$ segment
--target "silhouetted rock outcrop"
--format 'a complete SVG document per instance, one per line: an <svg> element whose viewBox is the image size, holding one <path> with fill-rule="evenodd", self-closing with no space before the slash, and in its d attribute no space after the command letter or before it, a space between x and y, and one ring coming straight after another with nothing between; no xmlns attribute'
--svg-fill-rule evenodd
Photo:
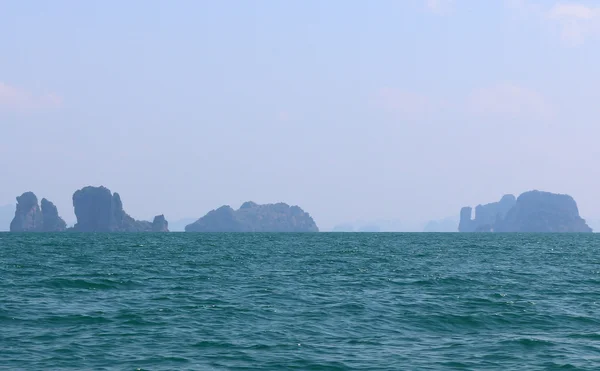
<svg viewBox="0 0 600 371"><path fill-rule="evenodd" d="M149 232L153 230L153 223L146 221L138 221L131 217L124 211L122 202L119 194L115 192L113 195L108 188L102 186L98 187L89 186L75 192L73 196L73 204L77 221L73 229L74 231L85 232Z"/></svg>
<svg viewBox="0 0 600 371"><path fill-rule="evenodd" d="M73 204L77 222L74 226L74 231L89 232L104 232L113 231L116 224L114 216L114 212L115 206L113 200L113 196L109 189L102 187L93 187L89 186L75 192L73 196Z"/></svg>
<svg viewBox="0 0 600 371"><path fill-rule="evenodd" d="M497 223L495 230L499 232L537 232L541 233L548 232L592 232L592 230L580 216L576 202L571 196L563 194L555 194L547 192L535 191L531 191L521 194L518 198L514 207L506 214L505 218Z"/></svg>
<svg viewBox="0 0 600 371"><path fill-rule="evenodd" d="M475 230L475 222L471 219L472 217L472 207L463 207L460 211L460 219L458 229L459 232L471 232Z"/></svg>
<svg viewBox="0 0 600 371"><path fill-rule="evenodd" d="M66 222L59 216L57 208L53 203L42 197L41 204L41 209L43 220L43 230L47 232L52 232L65 231L67 227Z"/></svg>
<svg viewBox="0 0 600 371"><path fill-rule="evenodd" d="M51 202L44 198L41 202L42 207L39 206L37 196L31 192L26 192L17 198L17 203L15 215L10 225L10 231L15 232L53 232L64 231L66 228L66 224L63 219L59 216L56 206Z"/></svg>
<svg viewBox="0 0 600 371"><path fill-rule="evenodd" d="M206 214L206 215L185 228L186 232L318 232L318 228L310 215L297 206L290 206L284 203L260 205L253 202L246 202L237 211L228 206L223 206Z"/></svg>
<svg viewBox="0 0 600 371"><path fill-rule="evenodd" d="M579 215L577 204L572 197L568 195L537 191L531 191L521 194L516 201L512 195L504 196L500 202L476 207L476 216L474 220L470 219L471 208L461 208L461 220L459 228L461 232L584 232L592 232L592 230Z"/></svg>
<svg viewBox="0 0 600 371"><path fill-rule="evenodd" d="M502 197L500 201L483 205L478 205L475 209L475 218L471 220L472 208L470 207L463 207L460 213L459 232L486 232L493 231L493 228L497 221L503 219L510 209L515 205L516 201L515 196L510 194Z"/></svg>
<svg viewBox="0 0 600 371"><path fill-rule="evenodd" d="M10 225L10 232L43 232L43 218L36 195L32 192L26 192L17 198L17 202L15 215Z"/></svg>
<svg viewBox="0 0 600 371"><path fill-rule="evenodd" d="M169 232L168 225L168 223L164 216L165 215L157 215L159 216L155 216L152 225L152 231L155 232Z"/></svg>

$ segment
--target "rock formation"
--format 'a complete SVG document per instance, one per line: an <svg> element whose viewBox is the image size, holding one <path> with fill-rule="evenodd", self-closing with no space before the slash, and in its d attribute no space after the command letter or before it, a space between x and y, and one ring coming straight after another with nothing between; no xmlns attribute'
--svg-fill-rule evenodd
<svg viewBox="0 0 600 371"><path fill-rule="evenodd" d="M87 186L82 189L75 192L73 196L73 204L77 222L73 229L74 231L85 232L148 232L153 231L153 223L145 221L138 221L131 217L124 211L122 202L119 194L115 192L113 195L108 188L102 186L98 187Z"/></svg>
<svg viewBox="0 0 600 371"><path fill-rule="evenodd" d="M152 231L155 232L169 232L168 226L168 222L165 218L164 215L159 215L154 218L152 225Z"/></svg>
<svg viewBox="0 0 600 371"><path fill-rule="evenodd" d="M52 232L65 231L67 227L66 222L59 216L57 208L53 203L42 197L41 204L41 209L43 220L43 230L47 232Z"/></svg>
<svg viewBox="0 0 600 371"><path fill-rule="evenodd" d="M66 228L66 224L63 219L59 216L56 206L51 202L44 198L41 203L42 207L39 206L37 196L31 192L26 192L17 198L17 203L15 215L10 225L10 232L51 232L64 231Z"/></svg>
<svg viewBox="0 0 600 371"><path fill-rule="evenodd" d="M112 231L115 225L114 214L113 197L110 191L104 187L86 187L75 192L73 196L73 204L77 222L74 226L75 231L87 232Z"/></svg>
<svg viewBox="0 0 600 371"><path fill-rule="evenodd" d="M290 206L284 203L259 205L253 202L245 202L237 211L228 206L223 206L206 214L206 215L185 228L186 232L318 232L318 228L310 215L297 206Z"/></svg>
<svg viewBox="0 0 600 371"><path fill-rule="evenodd" d="M471 208L467 207L461 209L459 231L466 232L592 232L591 229L579 215L577 204L571 196L538 191L531 191L521 194L516 201L512 195L504 196L500 202L476 207L475 219L470 219Z"/></svg>
<svg viewBox="0 0 600 371"><path fill-rule="evenodd" d="M463 207L460 213L459 232L488 232L492 231L494 226L498 220L501 220L516 203L516 199L514 195L509 194L503 196L499 202L491 203L483 205L478 205L475 209L475 218L471 220L472 208L470 207Z"/></svg>
<svg viewBox="0 0 600 371"><path fill-rule="evenodd" d="M14 218L10 225L10 232L42 232L43 228L43 218L36 195L32 192L26 192L17 198L17 204Z"/></svg>
<svg viewBox="0 0 600 371"><path fill-rule="evenodd" d="M547 192L535 191L531 191L521 194L517 200L515 205L506 215L503 220L499 221L496 226L495 230L499 232L536 232L540 233L549 232L584 232L589 233L593 231L580 216L576 202L571 196L563 194L555 194Z"/></svg>

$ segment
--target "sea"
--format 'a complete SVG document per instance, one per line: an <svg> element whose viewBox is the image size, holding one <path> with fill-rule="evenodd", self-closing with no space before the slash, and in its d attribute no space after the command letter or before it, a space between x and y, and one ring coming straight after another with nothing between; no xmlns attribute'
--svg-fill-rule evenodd
<svg viewBox="0 0 600 371"><path fill-rule="evenodd" d="M171 233L165 234L23 234L1 233L0 238L0 370L518 370L600 370L600 234L396 234L392 233L236 234Z"/></svg>

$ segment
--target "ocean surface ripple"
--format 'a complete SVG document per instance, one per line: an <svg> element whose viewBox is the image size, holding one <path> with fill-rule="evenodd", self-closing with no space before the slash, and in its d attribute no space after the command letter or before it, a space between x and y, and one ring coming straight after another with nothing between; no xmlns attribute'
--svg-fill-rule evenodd
<svg viewBox="0 0 600 371"><path fill-rule="evenodd" d="M532 369L600 370L600 235L438 234L181 234L18 234L0 233L0 369L178 370L418 370L459 369L465 370Z"/></svg>

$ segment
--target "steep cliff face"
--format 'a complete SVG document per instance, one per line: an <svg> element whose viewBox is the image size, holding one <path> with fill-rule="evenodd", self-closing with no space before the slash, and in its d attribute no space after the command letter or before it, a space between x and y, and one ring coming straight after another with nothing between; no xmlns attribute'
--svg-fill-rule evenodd
<svg viewBox="0 0 600 371"><path fill-rule="evenodd" d="M212 211L194 223L186 226L186 232L318 232L318 228L310 215L297 206L290 206L284 203L260 205L253 202L246 202L237 211L228 206L224 206Z"/></svg>
<svg viewBox="0 0 600 371"><path fill-rule="evenodd" d="M73 196L73 204L77 222L74 226L74 231L87 232L107 232L113 230L115 223L113 215L113 198L110 190L104 187L93 187L89 186L75 192Z"/></svg>
<svg viewBox="0 0 600 371"><path fill-rule="evenodd" d="M75 192L73 196L73 204L77 221L74 227L74 231L85 232L149 232L153 230L153 223L145 221L138 221L133 218L124 211L122 201L118 193L112 194L108 188L102 186L98 187L89 186Z"/></svg>
<svg viewBox="0 0 600 371"><path fill-rule="evenodd" d="M493 225L499 220L503 219L508 212L516 203L516 199L514 195L510 194L508 195L504 195L499 202L482 205L478 205L475 209L475 221L478 226Z"/></svg>
<svg viewBox="0 0 600 371"><path fill-rule="evenodd" d="M26 192L17 198L17 203L15 215L10 225L10 232L43 232L43 217L38 202L37 196L32 192Z"/></svg>
<svg viewBox="0 0 600 371"><path fill-rule="evenodd" d="M509 211L504 219L497 224L496 231L501 232L558 232L562 233L569 232L580 232L588 233L593 231L580 216L576 202L571 196L563 194L555 194L547 192L535 191L526 192L519 196L514 207Z"/></svg>
<svg viewBox="0 0 600 371"><path fill-rule="evenodd" d="M67 227L66 222L59 216L57 208L53 203L44 198L41 201L41 209L43 220L43 230L46 232L56 232L65 231Z"/></svg>
<svg viewBox="0 0 600 371"><path fill-rule="evenodd" d="M509 194L502 197L500 201L483 205L478 205L475 209L475 218L471 219L472 208L468 207L461 208L460 216L459 231L462 232L477 232L492 231L494 226L498 221L503 219L508 212L516 203L516 199L514 195Z"/></svg>
<svg viewBox="0 0 600 371"><path fill-rule="evenodd" d="M14 218L10 225L10 231L15 232L57 232L66 230L66 224L62 218L58 215L58 211L55 205L43 197L40 210L37 197L33 192L27 192L17 198L17 205Z"/></svg>
<svg viewBox="0 0 600 371"><path fill-rule="evenodd" d="M463 207L460 211L460 219L458 229L459 232L471 232L475 231L476 227L475 226L475 222L471 219L472 215L472 208L470 207Z"/></svg>

